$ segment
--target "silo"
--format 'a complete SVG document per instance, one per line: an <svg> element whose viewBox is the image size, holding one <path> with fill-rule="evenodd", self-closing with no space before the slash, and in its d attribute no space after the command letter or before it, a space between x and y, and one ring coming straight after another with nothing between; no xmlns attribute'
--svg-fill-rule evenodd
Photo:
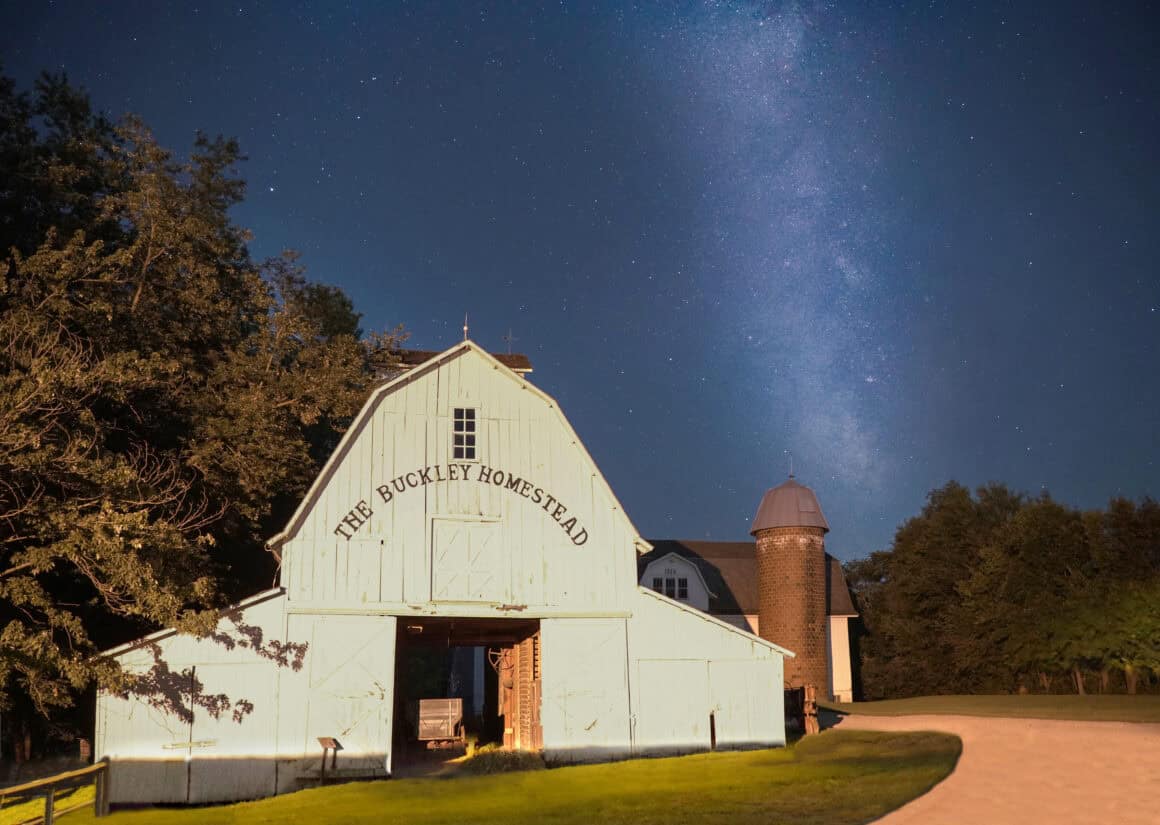
<svg viewBox="0 0 1160 825"><path fill-rule="evenodd" d="M786 482L766 492L759 506L750 533L755 536L760 597L758 628L761 637L792 650L797 656L785 662L785 687L816 686L819 698L828 696L829 688L826 623L826 568L824 534L830 530L813 491L791 477Z"/></svg>

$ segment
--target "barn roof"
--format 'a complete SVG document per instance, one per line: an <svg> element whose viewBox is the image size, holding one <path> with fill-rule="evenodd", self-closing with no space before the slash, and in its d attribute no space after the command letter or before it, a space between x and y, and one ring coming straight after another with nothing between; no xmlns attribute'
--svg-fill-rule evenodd
<svg viewBox="0 0 1160 825"><path fill-rule="evenodd" d="M280 563L281 557L280 547L300 529L303 521L334 472L371 418L383 398L409 382L419 380L453 360L471 353L483 358L502 374L507 376L520 387L537 396L552 409L567 433L571 435L575 446L593 468L593 477L602 487L614 504L614 510L628 522L628 528L639 553L645 549L643 540L585 446L561 410L555 399L534 385L520 372L505 365L497 355L489 353L469 339L421 361L415 366L404 370L374 389L290 518L285 528L267 541L266 547Z"/></svg>
<svg viewBox="0 0 1160 825"><path fill-rule="evenodd" d="M394 353L398 358L398 366L402 369L408 369L416 367L440 355L440 351L414 350L399 350ZM532 365L527 355L518 353L488 353L499 363L516 373L525 374L533 371Z"/></svg>
<svg viewBox="0 0 1160 825"><path fill-rule="evenodd" d="M694 564L704 579L710 591L709 612L713 614L755 614L759 612L759 597L756 552L755 542L684 541L683 540L648 540L654 549L638 558L638 579L649 563L673 552ZM827 616L857 616L840 561L827 552L826 556L827 600Z"/></svg>

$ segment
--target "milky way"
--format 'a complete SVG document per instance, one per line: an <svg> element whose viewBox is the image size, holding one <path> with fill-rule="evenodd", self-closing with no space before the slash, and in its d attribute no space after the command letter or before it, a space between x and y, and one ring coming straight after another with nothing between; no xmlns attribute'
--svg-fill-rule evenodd
<svg viewBox="0 0 1160 825"><path fill-rule="evenodd" d="M662 27L664 47L652 51L653 68L671 83L671 100L684 114L691 161L699 165L705 178L697 212L700 234L700 276L704 290L718 294L714 336L743 360L732 405L756 444L755 453L773 468L788 470L790 454L800 475L825 487L831 501L864 497L870 511L894 460L897 433L891 432L898 336L905 334L903 273L894 270L882 239L893 217L877 196L881 184L875 126L888 100L874 60L872 37L822 5L767 14L735 6L716 6L698 16Z"/></svg>
<svg viewBox="0 0 1160 825"><path fill-rule="evenodd" d="M659 538L743 539L760 496L790 470L816 489L832 528L827 547L844 559L882 548L932 488L955 479L972 486L996 480L1085 507L1160 491L1160 369L1160 166L1160 65L1153 42L1157 15L1115 4L1056 3L1048 14L1030 4L714 3L573 5L242 3L225 6L24 4L7 11L0 33L4 69L24 89L45 68L66 70L109 113L136 112L177 152L188 148L196 129L240 137L250 189L235 216L254 232L255 257L298 248L310 275L348 290L371 330L407 324L416 347L442 350L459 339L465 309L477 343L503 351L508 329L536 367L531 379L558 400L643 535Z"/></svg>

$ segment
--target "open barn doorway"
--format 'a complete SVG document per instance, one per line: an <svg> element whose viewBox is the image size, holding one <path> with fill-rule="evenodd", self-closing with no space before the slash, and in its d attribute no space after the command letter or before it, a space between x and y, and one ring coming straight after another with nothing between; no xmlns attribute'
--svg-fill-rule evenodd
<svg viewBox="0 0 1160 825"><path fill-rule="evenodd" d="M396 652L393 774L410 775L435 772L446 762L464 755L470 742L476 748L489 745L510 750L539 751L542 747L540 684L540 631L538 619L429 618L399 618Z"/></svg>

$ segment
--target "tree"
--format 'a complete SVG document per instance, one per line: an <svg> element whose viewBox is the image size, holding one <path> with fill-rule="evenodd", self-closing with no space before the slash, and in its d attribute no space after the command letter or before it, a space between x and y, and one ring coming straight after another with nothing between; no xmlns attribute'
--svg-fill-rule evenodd
<svg viewBox="0 0 1160 825"><path fill-rule="evenodd" d="M891 548L846 566L869 636L861 640L863 690L868 699L942 692L990 692L1032 687L1049 692L1065 677L1077 692L1084 693L1094 673L1101 691L1112 690L1111 676L1123 672L1125 688L1134 693L1140 679L1158 670L1156 650L1160 640L1160 520L1156 503L1148 498L1138 504L1114 498L1106 510L1083 513L1058 503L1045 494L1031 500L1000 485L989 485L971 493L954 482L932 492L921 514L903 524Z"/></svg>
<svg viewBox="0 0 1160 825"><path fill-rule="evenodd" d="M244 194L237 143L198 135L188 160L173 159L137 120L110 125L64 77L44 76L28 96L0 77L0 155L14 174L0 189L0 236L4 243L0 297L0 706L15 703L47 715L71 705L77 692L90 682L125 686L113 665L93 655L96 650L163 625L207 634L223 601L268 585L274 571L261 543L318 469L338 435L364 400L373 375L369 361L390 360L397 332L360 340L359 317L341 290L309 283L291 255L256 265L248 256L248 235L228 214Z"/></svg>
<svg viewBox="0 0 1160 825"><path fill-rule="evenodd" d="M964 635L959 588L979 563L980 554L993 528L1006 522L1019 505L1020 497L998 484L980 489L975 497L962 485L952 482L931 492L922 513L899 527L890 552L873 556L870 567L879 581L860 597L860 606L870 614L866 622L870 635L864 646L868 659L863 661L864 688L877 696L898 696L960 691L964 683L983 683L987 671L979 662L963 661L962 652ZM857 578L864 568L854 567Z"/></svg>

